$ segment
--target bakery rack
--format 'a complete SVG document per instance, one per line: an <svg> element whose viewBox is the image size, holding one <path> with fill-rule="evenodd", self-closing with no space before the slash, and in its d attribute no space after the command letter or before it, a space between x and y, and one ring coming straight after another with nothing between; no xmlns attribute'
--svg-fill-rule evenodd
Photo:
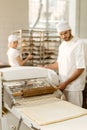
<svg viewBox="0 0 87 130"><path fill-rule="evenodd" d="M24 59L25 59L28 54L31 53L33 55L33 59L31 60L27 60L29 61L25 64L28 65L34 66L41 65L52 63L54 63L56 61L58 54L58 48L61 42L61 40L56 31L44 31L40 30L42 31L38 30L18 30L14 32L13 33L17 35L19 40L20 45L19 49L20 48L23 60Z"/></svg>

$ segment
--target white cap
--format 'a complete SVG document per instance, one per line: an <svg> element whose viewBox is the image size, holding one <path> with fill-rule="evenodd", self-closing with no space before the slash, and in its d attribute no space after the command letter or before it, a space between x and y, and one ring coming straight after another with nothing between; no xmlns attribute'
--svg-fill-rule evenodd
<svg viewBox="0 0 87 130"><path fill-rule="evenodd" d="M18 41L18 39L16 35L11 34L8 38L8 47L12 42L17 41Z"/></svg>
<svg viewBox="0 0 87 130"><path fill-rule="evenodd" d="M63 20L61 21L57 24L57 29L58 33L69 30L71 30L71 29L68 22Z"/></svg>

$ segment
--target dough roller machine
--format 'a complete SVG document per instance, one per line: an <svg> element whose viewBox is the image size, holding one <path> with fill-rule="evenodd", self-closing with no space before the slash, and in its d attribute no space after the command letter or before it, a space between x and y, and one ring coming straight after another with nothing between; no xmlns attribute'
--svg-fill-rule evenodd
<svg viewBox="0 0 87 130"><path fill-rule="evenodd" d="M59 84L59 78L57 74L52 70L47 69L42 67L30 67L24 66L26 67L12 67L0 69L0 120L1 118L0 125L0 130L49 130L65 130L61 127L63 129L60 129L60 123L62 127L62 125L65 121L66 125L68 121L70 121L69 125L72 124L72 119L74 123L75 121L80 122L80 118L82 121L84 116L84 121L87 117L87 110L84 109L70 103L64 100L62 100L62 97L64 97L63 93L58 89L57 88ZM85 123L86 128L87 127L87 123Z"/></svg>

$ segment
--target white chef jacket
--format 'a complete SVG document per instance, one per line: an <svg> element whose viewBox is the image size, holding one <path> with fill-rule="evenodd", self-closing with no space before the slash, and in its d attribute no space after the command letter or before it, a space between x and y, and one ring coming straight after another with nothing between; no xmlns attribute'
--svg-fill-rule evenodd
<svg viewBox="0 0 87 130"><path fill-rule="evenodd" d="M68 79L76 69L81 68L86 68L85 62L84 49L83 43L81 42L80 41L78 38L73 38L72 40L68 41L63 41L59 48L59 52L57 61L58 63L59 70L59 74L60 82L62 82ZM83 90L85 86L86 70L84 70L84 71L77 79L73 81L67 86L65 90L70 91L81 91Z"/></svg>
<svg viewBox="0 0 87 130"><path fill-rule="evenodd" d="M20 55L19 51L16 49L10 47L8 50L7 54L8 58L8 59L10 66L15 67L15 66L19 66L18 61L17 63L16 57Z"/></svg>

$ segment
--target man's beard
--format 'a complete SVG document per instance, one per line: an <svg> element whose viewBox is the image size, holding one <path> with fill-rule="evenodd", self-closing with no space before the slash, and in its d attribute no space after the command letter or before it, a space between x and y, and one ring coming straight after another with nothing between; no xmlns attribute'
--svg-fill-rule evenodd
<svg viewBox="0 0 87 130"><path fill-rule="evenodd" d="M70 37L66 37L62 40L66 41L70 41L71 40L73 36L72 37L71 32L69 36Z"/></svg>

